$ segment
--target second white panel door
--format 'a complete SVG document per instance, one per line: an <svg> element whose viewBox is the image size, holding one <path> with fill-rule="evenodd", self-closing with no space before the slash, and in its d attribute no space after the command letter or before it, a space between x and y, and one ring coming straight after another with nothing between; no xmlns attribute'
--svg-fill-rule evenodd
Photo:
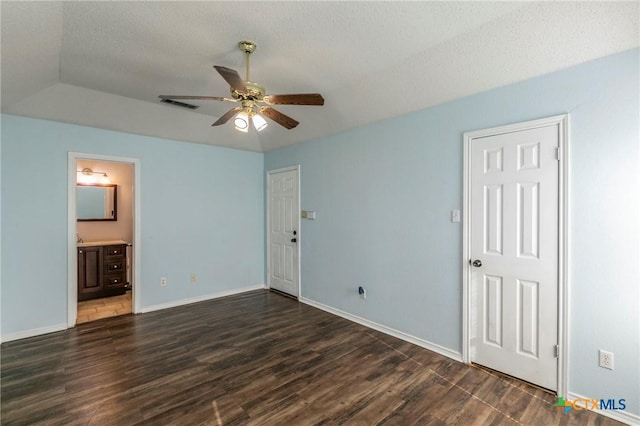
<svg viewBox="0 0 640 426"><path fill-rule="evenodd" d="M293 169L269 174L268 188L269 204L269 281L270 287L296 297L299 296L298 231L299 213L299 173L297 169Z"/></svg>

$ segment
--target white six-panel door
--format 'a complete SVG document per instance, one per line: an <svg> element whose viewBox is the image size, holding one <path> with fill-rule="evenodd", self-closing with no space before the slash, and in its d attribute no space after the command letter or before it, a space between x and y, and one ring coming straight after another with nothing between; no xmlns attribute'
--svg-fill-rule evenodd
<svg viewBox="0 0 640 426"><path fill-rule="evenodd" d="M470 307L470 359L474 362L553 390L557 389L558 364L556 354L558 339L559 164L557 155L560 133L558 124L477 138L470 140L470 189L469 221L471 268L469 287Z"/></svg>
<svg viewBox="0 0 640 426"><path fill-rule="evenodd" d="M282 171L269 172L268 176L269 218L268 230L269 234L269 287L297 297L299 296L299 276L298 247L299 231L298 227L300 214L299 201L299 170L295 168Z"/></svg>

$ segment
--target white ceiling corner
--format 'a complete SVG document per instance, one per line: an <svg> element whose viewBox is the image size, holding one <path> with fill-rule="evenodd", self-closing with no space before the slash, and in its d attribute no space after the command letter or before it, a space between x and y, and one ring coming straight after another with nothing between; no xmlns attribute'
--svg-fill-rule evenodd
<svg viewBox="0 0 640 426"><path fill-rule="evenodd" d="M639 2L428 2L121 2L0 2L2 18L2 112L191 142L225 146L254 151L265 151L353 128L557 70L639 46ZM228 96L228 85L212 68L214 64L234 68L244 75L243 55L236 47L240 39L254 40L259 46L252 58L252 80L262 83L269 93L319 92L325 97L325 107L281 106L277 108L302 124L289 131L272 122L264 132L238 133L230 125L211 127L211 123L234 105L212 101L193 102L201 107L194 112L158 103L159 94Z"/></svg>

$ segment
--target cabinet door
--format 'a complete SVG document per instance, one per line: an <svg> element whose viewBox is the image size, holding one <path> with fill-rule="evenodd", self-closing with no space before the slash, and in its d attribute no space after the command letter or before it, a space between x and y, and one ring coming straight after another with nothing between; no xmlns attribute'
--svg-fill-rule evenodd
<svg viewBox="0 0 640 426"><path fill-rule="evenodd" d="M84 247L78 249L78 300L86 300L100 297L103 295L102 276L102 247Z"/></svg>

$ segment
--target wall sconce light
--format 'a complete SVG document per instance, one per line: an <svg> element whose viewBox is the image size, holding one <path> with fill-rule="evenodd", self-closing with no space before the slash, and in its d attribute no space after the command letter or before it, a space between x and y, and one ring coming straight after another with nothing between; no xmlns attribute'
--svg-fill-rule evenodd
<svg viewBox="0 0 640 426"><path fill-rule="evenodd" d="M93 171L92 169L88 168L84 168L81 170L77 170L77 174L82 174L78 178L78 182L83 183L96 183L109 184L110 182L108 175L104 172ZM101 179L95 175L102 175ZM100 181L97 180L100 179Z"/></svg>

